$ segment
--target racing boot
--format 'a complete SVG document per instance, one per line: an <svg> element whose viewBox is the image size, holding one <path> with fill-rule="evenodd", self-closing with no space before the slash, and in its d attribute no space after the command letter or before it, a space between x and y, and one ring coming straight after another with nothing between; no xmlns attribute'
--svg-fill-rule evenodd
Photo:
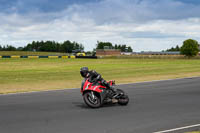
<svg viewBox="0 0 200 133"><path fill-rule="evenodd" d="M110 88L113 94L113 98L117 98L122 95L121 94L121 93L118 92L117 89L112 86L110 86Z"/></svg>

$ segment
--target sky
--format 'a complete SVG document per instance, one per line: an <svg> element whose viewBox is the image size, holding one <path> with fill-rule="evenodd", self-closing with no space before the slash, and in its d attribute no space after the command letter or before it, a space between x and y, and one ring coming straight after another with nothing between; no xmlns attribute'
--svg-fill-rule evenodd
<svg viewBox="0 0 200 133"><path fill-rule="evenodd" d="M177 45L181 46L184 40L191 38L200 41L200 0L0 0L0 44L9 44L15 46L15 47L24 46L33 41L50 40L54 40L58 42L62 42L66 40L75 41L84 45L86 51L92 50L96 47L97 41L110 42L114 44L125 44L132 47L134 51L138 52L141 51L159 51L168 49Z"/></svg>

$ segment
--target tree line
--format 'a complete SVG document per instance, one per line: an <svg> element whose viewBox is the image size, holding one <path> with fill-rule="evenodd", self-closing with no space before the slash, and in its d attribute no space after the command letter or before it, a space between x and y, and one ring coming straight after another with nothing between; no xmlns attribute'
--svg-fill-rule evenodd
<svg viewBox="0 0 200 133"><path fill-rule="evenodd" d="M165 50L168 52L180 51L180 47L177 45L176 47L172 47L172 48Z"/></svg>
<svg viewBox="0 0 200 133"><path fill-rule="evenodd" d="M34 41L31 43L30 43L23 47L15 47L11 45L1 46L0 44L0 51L30 51L47 52L60 52L71 53L82 52L84 51L84 47L83 45L76 42L72 42L68 40L61 43L53 41ZM104 48L113 49L120 49L122 53L123 52L131 52L133 51L131 47L130 46L126 46L126 44L121 45L120 43L119 45L117 44L114 45L110 42L103 42L97 41L96 48L97 49L106 49Z"/></svg>
<svg viewBox="0 0 200 133"><path fill-rule="evenodd" d="M3 46L3 48L0 44L0 51L30 51L47 52L60 52L71 53L75 51L80 52L78 51L82 51L84 50L84 46L83 45L76 42L72 42L68 40L61 43L53 41L34 41L31 43L30 43L23 47L17 47L17 48L13 46L9 45Z"/></svg>
<svg viewBox="0 0 200 133"><path fill-rule="evenodd" d="M191 57L198 55L200 48L200 43L199 45L198 41L192 39L188 39L184 41L182 46L180 48L178 45L174 48L173 46L172 48L165 50L168 52L180 51L181 54L186 56Z"/></svg>
<svg viewBox="0 0 200 133"><path fill-rule="evenodd" d="M84 51L84 47L83 45L76 42L72 42L68 40L61 43L53 41L34 41L31 43L30 43L23 47L15 47L11 45L7 45L1 46L0 44L0 51L30 51L47 52L56 52L73 53L82 52ZM105 48L112 49L120 49L122 53L123 52L132 52L133 50L130 46L126 46L126 44L116 44L114 45L110 42L103 42L97 41L96 48L97 49L107 49Z"/></svg>
<svg viewBox="0 0 200 133"><path fill-rule="evenodd" d="M126 44L121 44L123 45L119 44L115 44L114 46L111 42L101 42L97 41L96 49L120 49L122 53L123 52L133 52L133 50L130 46L126 46Z"/></svg>
<svg viewBox="0 0 200 133"><path fill-rule="evenodd" d="M21 51L23 49L20 47L17 48L11 45L1 46L0 44L0 51Z"/></svg>

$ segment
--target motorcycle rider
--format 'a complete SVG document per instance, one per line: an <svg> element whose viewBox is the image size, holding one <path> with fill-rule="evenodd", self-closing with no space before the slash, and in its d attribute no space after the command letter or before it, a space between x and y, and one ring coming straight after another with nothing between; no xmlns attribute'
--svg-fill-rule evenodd
<svg viewBox="0 0 200 133"><path fill-rule="evenodd" d="M116 93L116 91L114 87L110 86L110 84L106 82L107 81L103 79L100 74L93 70L89 71L88 67L83 67L80 69L80 73L81 75L84 79L82 83L81 89L82 87L83 89L83 86L87 78L89 81L89 82L93 83L97 83L99 81L105 86L106 86L107 89L109 89L115 93Z"/></svg>

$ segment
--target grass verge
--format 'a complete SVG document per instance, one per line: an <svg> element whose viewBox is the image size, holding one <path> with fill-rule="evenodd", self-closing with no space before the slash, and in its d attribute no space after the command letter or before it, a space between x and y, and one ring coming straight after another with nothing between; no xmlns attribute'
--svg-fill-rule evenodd
<svg viewBox="0 0 200 133"><path fill-rule="evenodd" d="M194 131L192 132L185 132L188 133L200 133L200 131Z"/></svg>
<svg viewBox="0 0 200 133"><path fill-rule="evenodd" d="M143 81L170 79L195 76L200 76L200 60L194 59L190 60L186 59L164 59L166 60L158 59L0 59L0 94L14 93L19 92L39 91L46 90L52 90L68 88L79 88L81 83L82 78L79 73L80 67L84 66L88 66L90 69L94 69L102 75L104 79L109 80L115 79L117 84L122 83L131 83Z"/></svg>

